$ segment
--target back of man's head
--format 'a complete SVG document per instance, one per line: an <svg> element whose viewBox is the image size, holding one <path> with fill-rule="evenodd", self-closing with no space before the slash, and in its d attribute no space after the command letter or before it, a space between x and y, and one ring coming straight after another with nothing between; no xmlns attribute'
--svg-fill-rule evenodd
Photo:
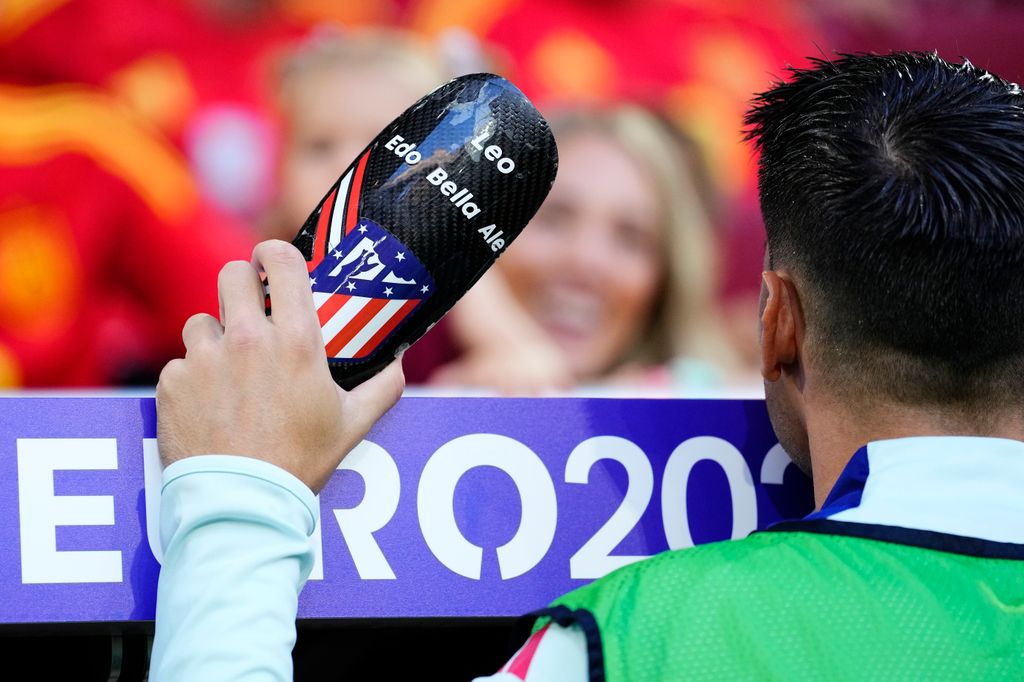
<svg viewBox="0 0 1024 682"><path fill-rule="evenodd" d="M915 406L954 406L968 414L983 415L991 406L1024 403L1024 97L1020 88L968 63L951 64L932 54L898 53L886 56L850 55L832 61L818 60L810 70L793 70L792 79L759 97L747 119L760 153L760 192L772 267L789 271L800 286L807 322L808 348L829 387L848 396L875 396Z"/></svg>

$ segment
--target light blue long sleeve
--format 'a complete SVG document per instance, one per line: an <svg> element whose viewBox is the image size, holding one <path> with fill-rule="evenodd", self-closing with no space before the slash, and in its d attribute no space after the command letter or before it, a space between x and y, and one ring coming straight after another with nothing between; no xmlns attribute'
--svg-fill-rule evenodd
<svg viewBox="0 0 1024 682"><path fill-rule="evenodd" d="M244 457L206 455L177 462L164 470L161 503L161 538L164 554L157 595L156 632L151 661L151 679L155 682L290 682L298 597L315 561L308 539L319 519L319 503L308 487L286 471L262 461ZM521 662L516 675L501 671L478 682L528 679L537 682L586 679L586 642L577 627L566 630L551 625L544 640Z"/></svg>
<svg viewBox="0 0 1024 682"><path fill-rule="evenodd" d="M209 455L178 461L164 470L161 506L161 537L164 555L157 596L156 632L151 661L151 679L156 682L291 681L298 595L313 566L313 555L308 539L319 518L319 504L309 488L282 469L251 458Z"/></svg>

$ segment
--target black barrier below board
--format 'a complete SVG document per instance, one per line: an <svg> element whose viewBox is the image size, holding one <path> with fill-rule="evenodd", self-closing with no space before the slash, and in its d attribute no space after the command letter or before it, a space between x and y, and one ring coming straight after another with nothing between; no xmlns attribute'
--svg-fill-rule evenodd
<svg viewBox="0 0 1024 682"><path fill-rule="evenodd" d="M496 618L492 619L462 619L446 621L379 623L337 623L315 622L300 624L293 657L295 682L324 682L356 680L401 680L440 679L457 682L496 672L516 651L525 639L527 629L515 619ZM75 682L145 682L148 678L148 665L152 639L152 629L125 634L70 634L68 625L59 632L24 634L0 634L0 679L33 679Z"/></svg>

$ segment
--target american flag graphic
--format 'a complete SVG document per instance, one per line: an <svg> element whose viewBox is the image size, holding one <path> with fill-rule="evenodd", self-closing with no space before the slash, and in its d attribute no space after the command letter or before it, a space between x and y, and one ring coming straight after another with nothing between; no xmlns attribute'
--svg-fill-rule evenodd
<svg viewBox="0 0 1024 682"><path fill-rule="evenodd" d="M384 228L371 220L357 215L358 195L367 158L366 153L351 172L341 179L338 186L325 200L318 219L312 259L309 263L310 281L327 354L332 361L356 360L368 357L413 310L434 292L434 281L413 253Z"/></svg>

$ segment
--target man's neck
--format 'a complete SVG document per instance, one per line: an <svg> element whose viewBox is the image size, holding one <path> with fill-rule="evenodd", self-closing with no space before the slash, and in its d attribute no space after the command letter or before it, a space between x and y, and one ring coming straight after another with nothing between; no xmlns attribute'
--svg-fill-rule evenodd
<svg viewBox="0 0 1024 682"><path fill-rule="evenodd" d="M870 406L852 409L842 402L834 400L821 400L814 403L815 407L807 411L806 420L813 479L816 509L820 509L844 468L854 453L869 442L916 436L980 436L1005 438L1024 441L1024 417L1019 410L1010 411L997 406L978 423L965 419L961 413L953 413L930 407L923 408L880 401Z"/></svg>

